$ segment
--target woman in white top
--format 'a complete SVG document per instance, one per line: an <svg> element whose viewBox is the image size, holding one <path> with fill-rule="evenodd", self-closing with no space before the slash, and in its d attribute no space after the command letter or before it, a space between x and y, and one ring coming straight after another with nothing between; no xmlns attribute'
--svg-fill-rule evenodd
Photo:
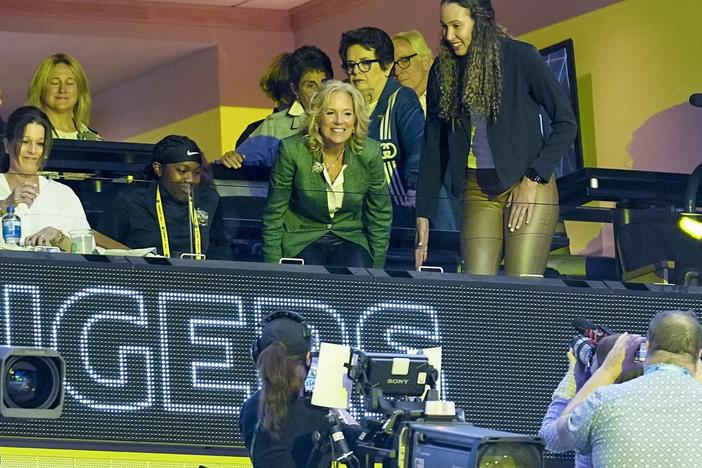
<svg viewBox="0 0 702 468"><path fill-rule="evenodd" d="M82 66L75 58L69 55L60 53L48 57L40 64L33 77L28 91L27 104L38 108L47 114L52 125L52 132L53 138L80 140L102 140L99 134L89 127L91 107L91 94L88 79Z"/></svg>
<svg viewBox="0 0 702 468"><path fill-rule="evenodd" d="M71 243L67 233L76 229L90 229L81 202L70 187L38 175L50 153L52 141L51 125L45 113L35 107L27 106L18 108L8 118L5 137L3 141L5 150L9 157L9 161L4 161L0 168L0 211L4 212L8 206L14 206L16 214L20 217L22 226L22 237L25 246L52 245L70 252Z"/></svg>

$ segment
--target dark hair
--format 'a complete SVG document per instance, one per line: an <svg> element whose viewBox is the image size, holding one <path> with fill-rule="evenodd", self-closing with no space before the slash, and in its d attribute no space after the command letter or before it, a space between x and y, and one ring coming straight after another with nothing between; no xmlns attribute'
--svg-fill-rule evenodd
<svg viewBox="0 0 702 468"><path fill-rule="evenodd" d="M45 113L38 108L33 106L24 106L18 108L9 115L6 125L5 134L4 138L7 139L12 150L16 155L20 152L25 130L28 125L33 123L42 126L45 132L42 159L39 170L50 153L53 141L52 126L49 119ZM0 172L6 172L9 168L9 155L5 155L0 161Z"/></svg>
<svg viewBox="0 0 702 468"><path fill-rule="evenodd" d="M258 356L257 365L261 382L261 388L258 412L259 419L264 429L269 432L272 437L279 438L281 426L287 415L291 403L302 390L305 377L304 372L306 355L296 355L288 356L285 346L281 341L275 341L263 349Z"/></svg>
<svg viewBox="0 0 702 468"><path fill-rule="evenodd" d="M611 335L606 336L599 340L596 350L596 354L598 365L601 366L612 349L617 340L621 335L621 333L616 333ZM626 373L622 374L616 379L615 384L623 383L643 375L643 365L637 365L629 369Z"/></svg>
<svg viewBox="0 0 702 468"><path fill-rule="evenodd" d="M604 361L616 342L621 333L616 333L604 337L598 341L595 353L597 358L598 365L601 366Z"/></svg>
<svg viewBox="0 0 702 468"><path fill-rule="evenodd" d="M292 53L288 62L289 72L289 82L297 89L302 78L307 71L321 71L325 73L327 79L333 78L333 71L331 61L325 53L315 46L304 46L297 49Z"/></svg>
<svg viewBox="0 0 702 468"><path fill-rule="evenodd" d="M671 310L657 313L651 321L648 328L649 354L653 354L659 351L681 355L689 358L689 363L694 363L699 360L699 353L702 346L702 328L695 312L691 311Z"/></svg>
<svg viewBox="0 0 702 468"><path fill-rule="evenodd" d="M289 63L291 54L286 52L276 56L264 70L259 81L259 85L263 92L278 106L282 105L289 106L295 99L289 85L290 80L289 69Z"/></svg>
<svg viewBox="0 0 702 468"><path fill-rule="evenodd" d="M346 55L348 48L354 45L359 45L365 48L374 50L376 58L379 62L382 68L386 69L394 63L394 46L390 37L386 32L378 28L372 27L365 27L345 32L341 36L339 51L342 62L346 62Z"/></svg>
<svg viewBox="0 0 702 468"><path fill-rule="evenodd" d="M489 0L442 0L441 5L454 3L468 10L475 23L466 61L460 60L442 37L438 60L438 72L441 79L439 105L441 119L456 121L469 109L490 120L496 121L501 105L502 79L501 39L506 36L505 30L495 22L495 12Z"/></svg>

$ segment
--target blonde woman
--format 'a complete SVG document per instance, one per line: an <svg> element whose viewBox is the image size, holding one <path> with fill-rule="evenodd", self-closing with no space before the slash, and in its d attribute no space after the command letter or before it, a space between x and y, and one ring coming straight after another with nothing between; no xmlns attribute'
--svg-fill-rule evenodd
<svg viewBox="0 0 702 468"><path fill-rule="evenodd" d="M88 80L84 70L80 63L70 55L59 53L46 58L39 66L33 77L28 91L27 104L38 108L45 112L49 118L53 127L52 133L54 138L80 140L102 140L99 134L89 127L91 107L91 94Z"/></svg>
<svg viewBox="0 0 702 468"><path fill-rule="evenodd" d="M264 260L277 263L281 257L299 257L309 264L383 268L389 240L392 211L379 143L367 137L368 121L363 97L352 85L331 79L325 83L313 97L308 110L303 132L282 140L277 160L272 170L268 201L263 218L263 242Z"/></svg>

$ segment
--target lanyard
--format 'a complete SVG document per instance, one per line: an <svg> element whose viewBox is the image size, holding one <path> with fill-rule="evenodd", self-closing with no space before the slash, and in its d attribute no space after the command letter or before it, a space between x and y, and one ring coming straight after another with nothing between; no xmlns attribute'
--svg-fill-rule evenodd
<svg viewBox="0 0 702 468"><path fill-rule="evenodd" d="M646 367L644 373L646 374L663 371L673 372L685 375L691 376L691 373L685 368L677 365L664 363L658 363Z"/></svg>
<svg viewBox="0 0 702 468"><path fill-rule="evenodd" d="M163 255L170 258L170 249L166 224L162 201L160 193L160 186L157 185L156 200L156 208L162 244ZM201 239L199 225L196 212L193 205L192 195L189 193L188 202L188 211L193 226L194 236L194 243L196 258L200 260L201 254Z"/></svg>

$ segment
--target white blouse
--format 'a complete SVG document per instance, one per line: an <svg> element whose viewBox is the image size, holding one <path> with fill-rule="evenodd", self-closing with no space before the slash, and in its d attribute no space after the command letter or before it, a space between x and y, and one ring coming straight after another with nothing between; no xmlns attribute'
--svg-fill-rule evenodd
<svg viewBox="0 0 702 468"><path fill-rule="evenodd" d="M80 200L70 187L56 181L39 176L39 194L30 207L24 202L15 207L15 213L21 218L22 239L34 234L46 227L53 227L68 235L70 231L78 229L90 229L85 213ZM4 174L0 174L0 199L6 199L11 193L10 187Z"/></svg>

